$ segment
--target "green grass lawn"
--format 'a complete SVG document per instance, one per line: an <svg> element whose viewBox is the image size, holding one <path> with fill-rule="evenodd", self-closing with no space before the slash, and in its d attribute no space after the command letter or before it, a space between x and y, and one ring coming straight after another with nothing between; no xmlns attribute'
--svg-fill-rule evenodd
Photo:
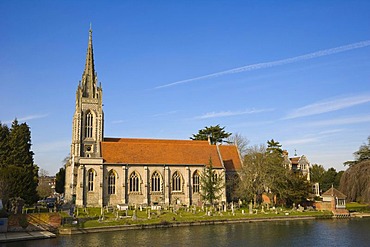
<svg viewBox="0 0 370 247"><path fill-rule="evenodd" d="M212 216L206 215L206 212L202 211L198 208L195 212L191 211L189 212L183 209L179 210L175 213L168 210L156 211L150 210L150 220L148 217L148 211L145 209L141 210L136 210L136 220L133 219L134 210L129 210L127 217L125 211L108 212L104 212L104 220L100 220L101 212L101 208L88 208L86 209L78 209L78 217L79 221L78 225L65 224L64 227L78 227L82 228L110 226L129 225L165 224L174 223L181 223L192 222L207 221L230 220L266 218L289 216L293 217L296 216L312 216L320 218L330 217L332 212L325 212L313 211L301 212L289 210L285 210L269 211L263 214L259 209L258 214L247 214L249 213L242 214L242 209L235 210L234 215L230 211L226 212L213 212ZM248 212L248 209L244 208L244 212Z"/></svg>
<svg viewBox="0 0 370 247"><path fill-rule="evenodd" d="M370 205L366 204L362 204L355 202L349 202L351 203L346 203L346 209L351 212L370 212Z"/></svg>

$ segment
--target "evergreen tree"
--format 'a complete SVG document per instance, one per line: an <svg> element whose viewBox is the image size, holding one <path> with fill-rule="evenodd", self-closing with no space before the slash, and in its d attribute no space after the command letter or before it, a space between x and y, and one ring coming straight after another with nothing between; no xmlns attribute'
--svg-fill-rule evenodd
<svg viewBox="0 0 370 247"><path fill-rule="evenodd" d="M4 125L0 123L0 168L5 166L7 163L8 158L10 149L9 148L9 139L10 131L7 125L4 124Z"/></svg>
<svg viewBox="0 0 370 247"><path fill-rule="evenodd" d="M324 192L331 188L334 184L336 179L337 173L336 169L334 168L329 168L323 175L322 177L320 186L322 191Z"/></svg>
<svg viewBox="0 0 370 247"><path fill-rule="evenodd" d="M29 127L26 123L19 124L15 118L10 129L6 126L1 124L0 131L0 175L0 188L3 198L20 197L24 199L29 205L38 200L36 189L38 182L38 167L33 164L33 153L31 150L31 133Z"/></svg>
<svg viewBox="0 0 370 247"><path fill-rule="evenodd" d="M284 193L281 197L285 202L288 207L292 206L293 203L298 204L303 202L306 201L309 193L310 187L311 189L310 184L307 180L305 176L302 175L302 173L296 173L292 171L288 171L287 173L286 180L286 190L285 188Z"/></svg>
<svg viewBox="0 0 370 247"><path fill-rule="evenodd" d="M60 168L58 173L56 175L56 181L55 190L56 192L61 194L64 193L65 187L65 168L63 167L61 168Z"/></svg>
<svg viewBox="0 0 370 247"><path fill-rule="evenodd" d="M274 139L270 139L272 140L267 141L267 152L270 153L276 153L280 155L282 155L283 151L281 148L282 146L278 141L274 141Z"/></svg>
<svg viewBox="0 0 370 247"><path fill-rule="evenodd" d="M212 204L222 196L221 192L225 185L224 178L222 175L217 174L215 170L213 169L212 162L211 158L210 157L208 167L205 167L200 179L201 189L200 193L203 200Z"/></svg>
<svg viewBox="0 0 370 247"><path fill-rule="evenodd" d="M221 143L222 142L232 134L225 131L225 127L220 127L220 125L216 125L216 126L205 127L204 129L199 130L197 134L193 134L193 136L189 138L193 140L208 140L209 137L210 139L211 144Z"/></svg>
<svg viewBox="0 0 370 247"><path fill-rule="evenodd" d="M31 133L29 127L26 123L19 124L17 119L15 119L12 124L10 131L9 141L10 151L9 157L7 163L19 166L29 165L33 164L33 157L34 153L31 150Z"/></svg>

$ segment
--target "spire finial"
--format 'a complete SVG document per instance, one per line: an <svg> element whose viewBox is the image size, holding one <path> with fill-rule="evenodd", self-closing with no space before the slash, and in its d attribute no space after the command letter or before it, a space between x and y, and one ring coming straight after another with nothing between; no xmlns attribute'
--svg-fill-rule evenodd
<svg viewBox="0 0 370 247"><path fill-rule="evenodd" d="M90 30L88 31L92 32L92 23L90 21Z"/></svg>

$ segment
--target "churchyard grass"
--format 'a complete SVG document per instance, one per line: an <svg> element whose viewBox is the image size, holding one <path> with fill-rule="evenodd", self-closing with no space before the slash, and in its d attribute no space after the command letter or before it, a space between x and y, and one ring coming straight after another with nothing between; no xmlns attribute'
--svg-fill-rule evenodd
<svg viewBox="0 0 370 247"><path fill-rule="evenodd" d="M246 213L248 210L247 208L235 209L233 215L231 210L219 212L213 212L212 216L208 215L200 208L193 210L180 209L174 212L171 210L150 210L146 209L138 210L118 211L114 210L108 211L104 210L104 217L101 216L101 208L78 208L75 214L77 220L76 220L74 224L66 224L62 227L69 227L86 228L112 226L137 225L143 225L160 224L165 225L172 224L198 222L211 221L226 221L255 219L264 218L273 219L279 217L289 217L310 216L318 218L327 218L332 216L331 212L307 211L301 212L289 209L285 209L273 210L266 212L257 211L252 214ZM148 211L150 211L150 217L148 217ZM244 209L244 215L242 212ZM135 211L135 216L133 216Z"/></svg>

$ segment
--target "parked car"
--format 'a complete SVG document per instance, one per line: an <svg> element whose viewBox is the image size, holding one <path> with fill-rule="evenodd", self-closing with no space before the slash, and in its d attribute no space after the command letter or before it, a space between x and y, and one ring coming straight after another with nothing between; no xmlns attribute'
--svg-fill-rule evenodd
<svg viewBox="0 0 370 247"><path fill-rule="evenodd" d="M53 208L55 206L56 202L56 198L46 198L45 200L47 208Z"/></svg>

